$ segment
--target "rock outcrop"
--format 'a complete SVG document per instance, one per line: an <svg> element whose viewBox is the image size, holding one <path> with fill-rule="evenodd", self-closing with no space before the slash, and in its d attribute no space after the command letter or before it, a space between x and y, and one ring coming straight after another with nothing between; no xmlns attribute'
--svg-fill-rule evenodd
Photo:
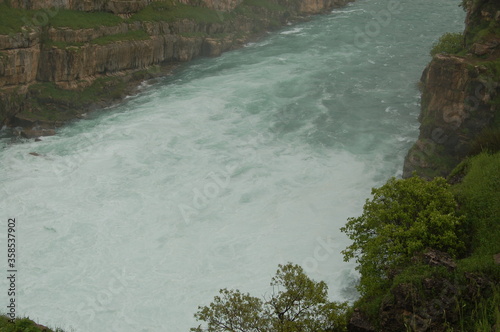
<svg viewBox="0 0 500 332"><path fill-rule="evenodd" d="M158 0L10 0L10 5L15 8L19 8L31 10L35 10L56 8L60 8L72 10L93 12L100 11L111 12L115 14L125 14L136 13L151 3ZM216 10L227 11L233 9L243 1L241 0L203 0L199 1L193 0L183 0L179 2L194 6L201 5Z"/></svg>
<svg viewBox="0 0 500 332"><path fill-rule="evenodd" d="M404 177L410 177L414 172L421 177L448 176L451 170L467 156L485 150L496 153L500 148L500 4L497 0L466 0L462 2L467 11L466 28L463 37L463 49L453 54L436 54L423 72L421 80L422 91L419 138L406 157L404 167ZM462 331L464 322L471 317L472 308L479 311L494 306L489 302L498 287L497 275L475 270L467 272L449 256L436 250L428 250L413 258L413 265L395 275L390 286L384 286L377 301L371 302L372 298L363 298L352 315L348 327L349 332L370 332L374 331L395 332L404 331L427 332ZM465 163L448 178L450 183L462 182L466 167ZM485 322L484 330L498 331L498 326L492 322ZM500 264L500 253L490 256L494 264Z"/></svg>
<svg viewBox="0 0 500 332"><path fill-rule="evenodd" d="M304 15L319 13L336 6L342 6L353 0L274 0L265 5L242 4L240 0L183 0L179 2L163 3L157 8L153 0L118 1L90 0L86 1L64 0L10 0L10 7L38 10L20 18L24 25L17 31L0 36L0 122L13 126L50 128L87 111L96 104L102 106L102 102L121 98L126 91L116 91L124 84L130 89L138 80L165 74L165 69L175 63L188 61L199 56L216 56L225 51L236 48L267 30L300 18ZM103 11L118 14L129 14L138 12L148 6L152 6L149 10L165 13L165 19L128 16L124 18L107 14L111 21L84 28L68 27L61 23L51 24L52 20L68 14L60 8L83 11ZM105 84L106 95L97 93L93 98L84 99L89 90L97 84ZM199 6L186 7L192 2L201 3L203 10ZM196 18L186 13L198 13ZM70 97L72 91L77 97Z"/></svg>
<svg viewBox="0 0 500 332"><path fill-rule="evenodd" d="M464 49L460 55L444 54L437 54L425 70L421 78L422 94L420 121L421 125L419 138L406 157L403 177L410 177L415 170L418 175L429 178L436 176L445 176L466 156L476 149L475 145L482 144L477 140L486 129L497 127L499 122L500 70L498 63L500 59L500 37L492 32L500 26L500 4L495 0L477 0L469 4L464 39Z"/></svg>

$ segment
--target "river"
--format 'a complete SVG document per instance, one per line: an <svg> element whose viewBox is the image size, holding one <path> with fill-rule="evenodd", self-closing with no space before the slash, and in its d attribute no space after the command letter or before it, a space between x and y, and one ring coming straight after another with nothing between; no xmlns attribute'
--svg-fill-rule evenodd
<svg viewBox="0 0 500 332"><path fill-rule="evenodd" d="M404 156L418 135L419 95L418 80L430 58L429 50L442 33L462 31L465 14L456 1L446 0L364 0L296 25L287 26L241 48L216 58L200 59L180 67L174 74L153 84L143 84L140 93L111 108L98 111L57 131L57 135L43 138L41 142L12 140L4 129L1 141L0 167L2 235L9 218L16 218L17 252L17 313L67 331L89 332L186 331L197 325L193 317L198 305L208 305L220 288L236 288L260 297L269 294L269 283L279 264L290 262L301 264L312 279L327 281L331 300L353 300L357 296L353 287L357 277L353 262L344 262L340 253L350 242L339 230L347 218L359 215L372 187L380 186L391 176L401 176ZM2 308L7 304L7 278L0 278ZM0 246L6 250L6 238L2 236Z"/></svg>

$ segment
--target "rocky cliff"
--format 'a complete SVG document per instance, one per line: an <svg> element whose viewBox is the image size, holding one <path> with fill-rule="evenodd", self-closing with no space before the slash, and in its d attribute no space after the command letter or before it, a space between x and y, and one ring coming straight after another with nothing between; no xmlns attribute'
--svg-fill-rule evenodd
<svg viewBox="0 0 500 332"><path fill-rule="evenodd" d="M406 157L403 176L408 177L415 171L419 175L429 178L440 175L445 176L466 156L488 147L497 140L500 123L499 108L500 104L500 5L497 0L476 0L474 1L464 1L463 5L467 11L466 30L460 38L460 47L445 53L436 54L423 73L421 81L422 93L420 121L421 125L419 138Z"/></svg>
<svg viewBox="0 0 500 332"><path fill-rule="evenodd" d="M0 22L6 21L0 29L0 121L10 126L53 128L86 112L89 108L98 107L111 100L122 98L138 80L163 75L173 64L187 61L200 56L215 56L236 47L266 31L309 14L320 13L331 8L344 5L353 0L279 0L271 1L249 0L185 0L181 2L144 0L126 1L91 0L87 1L59 0L32 1L27 0L0 0ZM195 7L191 2L201 3Z"/></svg>
<svg viewBox="0 0 500 332"><path fill-rule="evenodd" d="M153 2L162 0L35 0L10 0L9 3L13 8L19 8L31 10L35 10L56 8L60 8L72 10L92 12L99 11L111 12L115 14L129 14L138 12ZM232 10L243 1L241 0L203 0L199 1L193 0L182 0L179 2L186 4L196 6L204 6L212 9L224 11ZM0 3L8 1L0 0Z"/></svg>
<svg viewBox="0 0 500 332"><path fill-rule="evenodd" d="M424 178L447 176L457 201L458 210L466 218L460 236L468 242L466 251L460 256L453 259L445 253L430 249L411 258L411 265L394 272L389 287L379 286L378 294L362 298L356 303L348 325L348 332L451 331L500 331L499 265L500 261L499 247L498 190L500 134L500 2L496 0L464 0L462 4L467 12L466 27L463 34L445 35L433 49L434 57L423 72L421 80L422 91L419 138L406 157L404 167L404 177L411 177L414 172ZM423 235L430 230L422 230Z"/></svg>

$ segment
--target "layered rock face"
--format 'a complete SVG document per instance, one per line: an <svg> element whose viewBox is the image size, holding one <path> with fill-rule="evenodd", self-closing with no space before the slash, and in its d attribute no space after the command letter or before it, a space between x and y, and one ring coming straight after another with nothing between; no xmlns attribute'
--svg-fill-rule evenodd
<svg viewBox="0 0 500 332"><path fill-rule="evenodd" d="M138 12L152 2L160 0L10 0L11 7L33 10L56 8L59 8L82 11L102 11L111 12L117 14L125 14ZM234 9L243 0L203 0L199 1L193 0L182 0L180 2L190 5L201 5L216 10L226 11Z"/></svg>
<svg viewBox="0 0 500 332"><path fill-rule="evenodd" d="M107 11L115 13L129 13L136 12L148 5L153 0L109 0L111 1L103 0L10 0L11 7L34 10L55 8L59 8L84 11Z"/></svg>
<svg viewBox="0 0 500 332"><path fill-rule="evenodd" d="M62 49L57 47L43 49L39 55L39 61L44 64L38 68L36 79L42 82L54 82L57 86L67 89L76 88L90 82L97 76L143 69L168 62L185 62L199 56L215 56L232 47L234 41L232 37L222 38L215 40L208 37L215 34L230 34L231 28L223 24L196 24L186 20L174 23L167 23L161 22L137 24L124 24L111 28L72 30L49 29L48 34L52 40L64 42L69 41L85 44L82 46ZM119 34L125 34L134 31L147 31L148 35L147 39L112 43L104 45L88 43L97 38ZM206 35L207 37L189 37L188 34Z"/></svg>
<svg viewBox="0 0 500 332"><path fill-rule="evenodd" d="M187 61L200 56L216 56L225 51L235 48L269 28L285 23L303 14L318 13L336 6L344 5L353 0L311 0L297 1L281 0L274 3L275 9L248 5L245 11L252 11L251 17L238 13L221 13L220 10L232 10L243 0L206 0L203 4L211 18L198 20L183 18L165 20L130 20L122 19L122 23L79 29L51 26L49 19L58 15L59 7L89 11L99 10L119 13L136 12L155 1L148 0L128 1L116 1L94 0L90 1L58 0L35 1L29 0L11 0L10 5L18 7L39 10L31 17L24 17L25 25L20 32L0 36L0 115L2 123L14 126L52 125L61 121L44 121L44 117L57 118L54 114L62 109L81 108L75 112L84 113L89 101L77 105L71 101L58 101L53 94L48 100L42 91L52 87L75 91L83 91L101 78L111 78L118 84L117 77L126 82L135 77L151 77L157 68L168 66L174 63ZM117 11L118 3L123 6ZM53 6L58 8L47 9Z"/></svg>
<svg viewBox="0 0 500 332"><path fill-rule="evenodd" d="M420 121L420 134L418 140L409 152L405 160L403 177L409 177L414 172L423 177L445 176L478 144L478 139L486 129L497 127L499 119L500 69L497 65L500 59L500 37L493 32L500 26L500 4L495 0L478 0L469 3L465 34L465 55L459 56L447 54L437 54L422 74L422 95Z"/></svg>

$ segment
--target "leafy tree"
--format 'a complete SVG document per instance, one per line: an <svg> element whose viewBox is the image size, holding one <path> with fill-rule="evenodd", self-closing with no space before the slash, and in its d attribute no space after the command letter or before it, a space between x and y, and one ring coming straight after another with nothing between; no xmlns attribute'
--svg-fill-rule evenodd
<svg viewBox="0 0 500 332"><path fill-rule="evenodd" d="M459 238L458 231L463 219L456 214L456 202L444 178L436 178L429 182L418 177L414 177L406 179L391 179L384 185L377 189L372 189L373 200L367 200L364 206L362 216L355 218L349 218L345 226L340 229L354 242L343 251L345 261L356 258L361 276L359 289L364 295L381 288L385 281L389 280L403 267L411 262L412 257L429 247L446 252L455 257L464 247L464 242Z"/></svg>
<svg viewBox="0 0 500 332"><path fill-rule="evenodd" d="M346 331L346 312L348 307L346 303L329 302L327 298L327 286L323 281L316 282L308 278L300 266L289 263L285 265L280 265L275 277L272 278L271 285L273 289L273 293L269 299L264 301L248 294L243 294L238 290L230 290L224 289L220 290L220 296L215 296L214 300L209 306L199 307L195 319L206 322L207 328L199 326L190 330L194 332L206 331L211 332L297 332L335 332Z"/></svg>

